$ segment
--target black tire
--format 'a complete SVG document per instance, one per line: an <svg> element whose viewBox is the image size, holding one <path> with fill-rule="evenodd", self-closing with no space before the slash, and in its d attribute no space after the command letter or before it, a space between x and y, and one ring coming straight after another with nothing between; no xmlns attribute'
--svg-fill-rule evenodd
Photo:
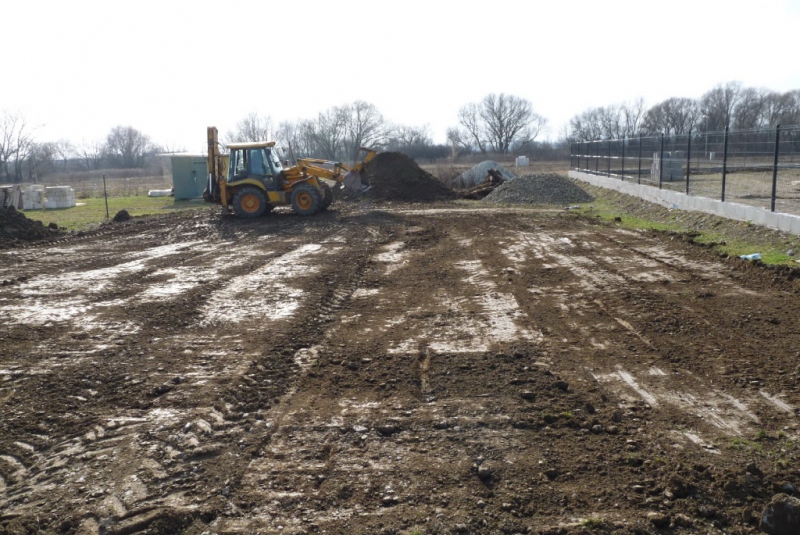
<svg viewBox="0 0 800 535"><path fill-rule="evenodd" d="M321 209L322 197L317 189L313 186L309 184L302 184L295 187L291 196L291 202L293 210L299 215L304 216L312 215L316 213Z"/></svg>
<svg viewBox="0 0 800 535"><path fill-rule="evenodd" d="M322 185L323 194L321 206L321 210L326 210L332 203L334 199L333 195L333 191L330 186L322 182L321 187Z"/></svg>
<svg viewBox="0 0 800 535"><path fill-rule="evenodd" d="M275 206L270 203L267 203L264 211L263 215L267 215L274 210Z"/></svg>
<svg viewBox="0 0 800 535"><path fill-rule="evenodd" d="M265 212L267 206L267 202L263 191L255 187L242 187L237 190L232 201L233 209L237 216L241 217L252 218L260 216Z"/></svg>

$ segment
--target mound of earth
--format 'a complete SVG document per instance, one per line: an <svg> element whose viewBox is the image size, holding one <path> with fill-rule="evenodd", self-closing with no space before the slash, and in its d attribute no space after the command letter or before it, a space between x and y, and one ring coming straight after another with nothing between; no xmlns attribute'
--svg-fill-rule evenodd
<svg viewBox="0 0 800 535"><path fill-rule="evenodd" d="M366 164L362 172L362 176L371 187L366 195L377 200L393 200L411 202L427 202L452 199L456 198L455 193L432 175L424 170L411 158L404 154L396 152L379 153L375 158Z"/></svg>
<svg viewBox="0 0 800 535"><path fill-rule="evenodd" d="M485 179L489 170L494 170L499 172L505 180L515 179L515 175L498 163L491 160L485 160L458 176L454 181L454 187L469 188L479 185Z"/></svg>
<svg viewBox="0 0 800 535"><path fill-rule="evenodd" d="M561 204L590 202L595 199L580 187L566 177L556 174L539 174L535 175L526 175L502 184L482 200L486 202L514 204Z"/></svg>
<svg viewBox="0 0 800 535"><path fill-rule="evenodd" d="M23 213L18 211L12 206L4 209L0 209L0 248L8 247L17 242L24 241L35 241L43 239L59 233L58 227L53 224L46 226L40 221L27 218Z"/></svg>

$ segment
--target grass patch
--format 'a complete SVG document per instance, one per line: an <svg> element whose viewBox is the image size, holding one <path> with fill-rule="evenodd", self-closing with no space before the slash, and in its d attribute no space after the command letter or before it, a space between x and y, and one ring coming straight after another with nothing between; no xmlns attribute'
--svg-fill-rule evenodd
<svg viewBox="0 0 800 535"><path fill-rule="evenodd" d="M713 250L720 254L735 257L757 253L762 255L761 261L765 264L774 265L785 265L798 266L793 257L786 254L787 247L772 243L754 242L733 238L724 234L716 232L703 231L692 239L697 243L711 246ZM604 199L599 198L594 202L582 205L580 209L573 210L575 213L613 223L621 228L662 231L670 231L682 233L699 231L690 228L678 221L673 220L677 216L673 215L670 222L654 221L630 215L622 211L611 203Z"/></svg>
<svg viewBox="0 0 800 535"><path fill-rule="evenodd" d="M84 205L68 208L58 209L28 210L22 211L28 218L41 221L46 225L51 222L69 230L86 230L97 226L106 220L106 209L104 199L100 198L89 198L78 201ZM138 216L152 214L160 214L186 210L207 208L211 205L199 200L175 201L172 197L149 197L144 195L125 197L109 197L108 202L108 212L111 219L120 210L127 210L131 216Z"/></svg>
<svg viewBox="0 0 800 535"><path fill-rule="evenodd" d="M580 523L585 528L590 530L599 529L605 529L607 526L606 522L601 519L597 518L587 518Z"/></svg>
<svg viewBox="0 0 800 535"><path fill-rule="evenodd" d="M702 244L711 244L717 252L733 257L758 253L762 255L761 261L766 264L779 265L796 265L793 257L786 254L786 247L781 247L776 245L764 243L757 244L735 239L731 239L721 234L706 232L694 238L694 241Z"/></svg>
<svg viewBox="0 0 800 535"><path fill-rule="evenodd" d="M597 218L604 221L614 222L617 217L622 220L617 224L624 228L652 230L672 230L678 232L684 230L679 224L673 223L665 223L648 220L632 216L618 209L604 199L598 199L593 202L585 204L580 204L581 208L573 210L573 213L577 213L585 216Z"/></svg>

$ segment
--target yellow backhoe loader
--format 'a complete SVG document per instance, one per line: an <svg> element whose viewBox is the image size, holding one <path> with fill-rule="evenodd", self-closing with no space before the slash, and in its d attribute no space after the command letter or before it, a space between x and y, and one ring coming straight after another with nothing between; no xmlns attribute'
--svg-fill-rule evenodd
<svg viewBox="0 0 800 535"><path fill-rule="evenodd" d="M326 180L334 183L334 187L346 193L360 193L370 187L361 176L362 168L377 154L374 150L362 147L358 153L359 160L352 168L342 163L310 158L299 158L293 167L284 167L277 153L274 142L233 143L226 146L228 154L221 153L217 127L208 127L207 135L208 147L208 183L203 195L204 201L222 205L223 209L242 217L257 217L272 210L276 206L289 204L298 215L311 215L328 208L333 200L333 190Z"/></svg>

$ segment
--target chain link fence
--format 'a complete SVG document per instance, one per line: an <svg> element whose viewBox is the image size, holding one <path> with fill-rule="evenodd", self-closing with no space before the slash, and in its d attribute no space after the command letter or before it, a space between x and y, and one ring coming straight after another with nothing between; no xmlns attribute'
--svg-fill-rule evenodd
<svg viewBox="0 0 800 535"><path fill-rule="evenodd" d="M800 126L778 127L774 128L691 133L687 135L655 136L643 136L619 139L575 142L571 144L570 166L573 170L607 176L700 196L765 208L774 212L800 214Z"/></svg>

